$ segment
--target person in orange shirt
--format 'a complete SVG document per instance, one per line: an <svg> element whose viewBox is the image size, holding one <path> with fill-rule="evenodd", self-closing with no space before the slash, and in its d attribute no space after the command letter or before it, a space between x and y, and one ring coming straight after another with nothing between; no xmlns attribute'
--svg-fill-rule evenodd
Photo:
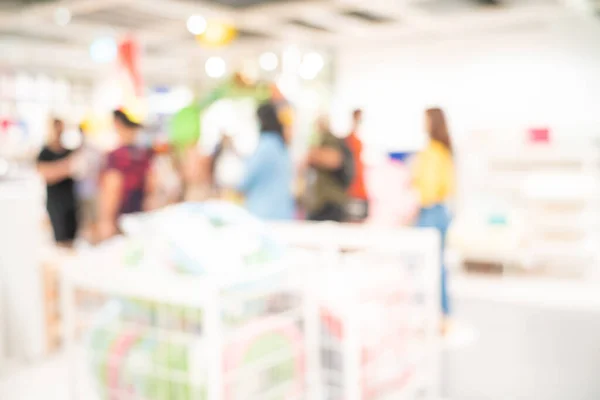
<svg viewBox="0 0 600 400"><path fill-rule="evenodd" d="M354 162L354 178L348 190L349 201L347 207L346 213L348 222L363 222L369 216L369 201L365 181L365 168L362 159L363 144L357 133L362 121L362 117L363 113L361 109L355 109L352 115L352 131L346 139L346 144L352 153Z"/></svg>

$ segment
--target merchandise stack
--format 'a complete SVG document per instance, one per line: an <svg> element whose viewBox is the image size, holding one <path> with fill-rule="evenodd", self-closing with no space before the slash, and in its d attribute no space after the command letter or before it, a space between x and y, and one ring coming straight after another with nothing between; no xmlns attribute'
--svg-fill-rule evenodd
<svg viewBox="0 0 600 400"><path fill-rule="evenodd" d="M464 159L459 172L460 192L458 214L451 235L451 245L460 252L467 266L495 265L503 271L522 272L572 277L594 274L593 266L598 259L598 212L600 208L600 152L591 139L577 138L548 138L547 140L507 141L500 143L496 140L489 140L484 143L474 142L459 154Z"/></svg>
<svg viewBox="0 0 600 400"><path fill-rule="evenodd" d="M63 267L65 346L73 358L72 382L76 398L122 400L136 398L152 400L211 400L322 399L373 400L410 397L425 393L432 400L438 394L436 340L439 325L439 239L434 231L383 229L301 223L264 225L235 205L217 202L179 204L160 211L123 218L121 226L124 235L73 257Z"/></svg>
<svg viewBox="0 0 600 400"><path fill-rule="evenodd" d="M292 247L308 249L320 258L309 285L309 302L315 315L317 335L309 341L309 351L317 350L319 362L310 369L316 373L317 391L313 399L379 400L383 399L412 398L437 399L439 395L438 378L439 360L436 353L436 340L439 327L439 239L434 231L415 229L392 229L348 225L303 223L273 225L276 234Z"/></svg>
<svg viewBox="0 0 600 400"><path fill-rule="evenodd" d="M282 249L264 230L261 224L242 210L228 204L206 203L173 206L158 212L124 219L122 227L126 235L74 257L64 269L66 301L64 315L67 349L75 349L78 337L83 341L85 357L78 359L83 362L75 374L80 387L89 388L80 398L117 399L141 398L155 400L302 398L305 388L305 347L303 329L305 310L301 301L300 290L289 275L294 259L283 258Z"/></svg>

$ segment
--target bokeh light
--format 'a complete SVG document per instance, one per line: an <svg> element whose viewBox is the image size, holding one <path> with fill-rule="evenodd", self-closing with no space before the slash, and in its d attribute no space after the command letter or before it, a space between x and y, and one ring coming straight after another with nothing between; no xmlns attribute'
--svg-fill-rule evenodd
<svg viewBox="0 0 600 400"><path fill-rule="evenodd" d="M187 23L187 27L188 31L194 35L198 35L202 34L206 31L207 27L207 22L205 18L199 15L193 15L188 18Z"/></svg>
<svg viewBox="0 0 600 400"><path fill-rule="evenodd" d="M226 62L220 57L210 57L206 62L205 66L205 70L208 76L212 78L220 78L224 76L226 72L227 68Z"/></svg>
<svg viewBox="0 0 600 400"><path fill-rule="evenodd" d="M262 69L266 71L272 71L276 70L279 64L279 60L276 54L272 52L266 52L261 55L259 59L259 63Z"/></svg>

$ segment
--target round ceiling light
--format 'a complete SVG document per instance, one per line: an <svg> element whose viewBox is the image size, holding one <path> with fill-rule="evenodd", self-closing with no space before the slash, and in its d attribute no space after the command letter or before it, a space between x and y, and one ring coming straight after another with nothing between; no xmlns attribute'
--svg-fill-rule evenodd
<svg viewBox="0 0 600 400"><path fill-rule="evenodd" d="M55 10L54 15L54 20L56 24L60 26L64 26L68 25L71 21L72 17L72 15L71 11L67 8L63 7L60 7Z"/></svg>
<svg viewBox="0 0 600 400"><path fill-rule="evenodd" d="M278 58L276 54L272 52L266 52L261 55L259 59L259 63L262 69L266 71L273 71L278 68L279 62Z"/></svg>
<svg viewBox="0 0 600 400"><path fill-rule="evenodd" d="M210 57L206 62L205 66L205 70L208 76L212 78L220 78L224 76L227 68L225 60L220 57Z"/></svg>
<svg viewBox="0 0 600 400"><path fill-rule="evenodd" d="M188 31L194 35L201 35L206 31L207 27L207 22L205 18L199 15L193 15L188 18L187 23L187 27Z"/></svg>
<svg viewBox="0 0 600 400"><path fill-rule="evenodd" d="M313 52L305 55L300 66L299 65L298 73L303 79L310 80L314 79L323 68L325 64L323 57L319 53Z"/></svg>
<svg viewBox="0 0 600 400"><path fill-rule="evenodd" d="M91 44L90 49L90 55L93 61L100 63L108 63L113 61L116 59L118 50L117 49L117 45L114 39L110 37L106 37L97 39Z"/></svg>

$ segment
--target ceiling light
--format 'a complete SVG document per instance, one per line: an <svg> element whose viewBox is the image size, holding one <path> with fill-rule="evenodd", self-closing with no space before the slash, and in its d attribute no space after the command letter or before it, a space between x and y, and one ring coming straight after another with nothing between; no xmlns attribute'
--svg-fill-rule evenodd
<svg viewBox="0 0 600 400"><path fill-rule="evenodd" d="M62 7L60 7L55 10L54 16L54 20L57 25L61 26L65 26L69 24L72 18L72 16L71 12L68 8Z"/></svg>
<svg viewBox="0 0 600 400"><path fill-rule="evenodd" d="M324 67L324 59L319 53L313 52L305 55L303 60L303 64L306 64L308 68L315 70L318 72Z"/></svg>
<svg viewBox="0 0 600 400"><path fill-rule="evenodd" d="M259 63L262 69L266 71L273 71L278 68L279 62L278 58L276 54L272 52L266 52L261 55L259 59Z"/></svg>
<svg viewBox="0 0 600 400"><path fill-rule="evenodd" d="M299 67L298 71L298 75L299 73L300 77L306 80L311 80L315 79L318 73L319 72L309 68L306 64L303 64Z"/></svg>
<svg viewBox="0 0 600 400"><path fill-rule="evenodd" d="M325 63L323 57L319 53L314 52L306 54L304 57L301 64L298 69L298 73L303 79L310 80L314 79L323 68Z"/></svg>
<svg viewBox="0 0 600 400"><path fill-rule="evenodd" d="M227 66L226 68L226 63L222 58L218 57L210 57L206 62L205 66L205 70L208 76L212 78L220 78L224 76L226 72Z"/></svg>
<svg viewBox="0 0 600 400"><path fill-rule="evenodd" d="M282 68L284 73L290 73L294 74L298 69L301 63L302 59L300 50L295 46L290 46L283 51L282 58Z"/></svg>
<svg viewBox="0 0 600 400"><path fill-rule="evenodd" d="M100 63L107 63L111 62L115 60L117 56L117 47L116 43L114 39L110 37L106 37L97 39L91 44L90 49L90 55L93 61Z"/></svg>
<svg viewBox="0 0 600 400"><path fill-rule="evenodd" d="M207 23L206 19L199 15L193 15L188 18L187 23L187 27L188 31L194 35L201 35L206 31L207 27Z"/></svg>

